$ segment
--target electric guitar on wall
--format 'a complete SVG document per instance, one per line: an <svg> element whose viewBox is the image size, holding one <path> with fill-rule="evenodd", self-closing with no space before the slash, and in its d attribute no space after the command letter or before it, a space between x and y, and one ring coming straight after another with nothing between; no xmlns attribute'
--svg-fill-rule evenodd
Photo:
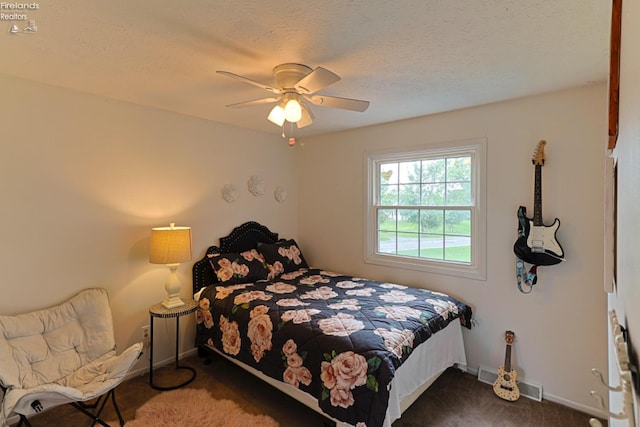
<svg viewBox="0 0 640 427"><path fill-rule="evenodd" d="M564 252L556 237L556 233L560 225L560 221L556 218L551 226L544 225L542 219L542 167L544 164L544 147L547 141L541 140L538 144L532 160L535 167L534 202L534 214L533 219L526 217L526 207L520 206L518 210L519 225L518 226L518 238L514 245L514 251L516 255L524 261L536 265L554 265L564 260Z"/></svg>
<svg viewBox="0 0 640 427"><path fill-rule="evenodd" d="M515 401L519 399L520 393L516 381L517 375L516 371L511 368L511 349L515 335L513 331L506 331L505 334L506 347L505 356L505 361L504 365L498 368L498 377L493 385L493 389L497 396L508 401Z"/></svg>

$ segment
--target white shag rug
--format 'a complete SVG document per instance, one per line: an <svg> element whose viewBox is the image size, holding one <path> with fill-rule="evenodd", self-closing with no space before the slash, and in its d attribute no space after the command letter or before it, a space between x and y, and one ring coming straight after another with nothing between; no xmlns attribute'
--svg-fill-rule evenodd
<svg viewBox="0 0 640 427"><path fill-rule="evenodd" d="M270 417L265 415L255 415L245 412L234 402L230 400L216 400L204 389L191 389L187 388L164 392L152 398L136 410L135 420L126 420L126 427L191 427L196 426L219 427L245 427L249 426L278 427L278 423ZM119 425L117 423L109 425Z"/></svg>

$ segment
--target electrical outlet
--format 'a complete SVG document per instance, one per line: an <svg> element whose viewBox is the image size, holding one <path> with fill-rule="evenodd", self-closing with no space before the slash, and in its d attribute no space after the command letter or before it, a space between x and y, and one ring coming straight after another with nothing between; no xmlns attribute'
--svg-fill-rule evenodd
<svg viewBox="0 0 640 427"><path fill-rule="evenodd" d="M141 338L145 343L145 344L149 342L150 340L150 326L148 325L146 325L141 328Z"/></svg>
<svg viewBox="0 0 640 427"><path fill-rule="evenodd" d="M141 327L141 338L143 349L142 348L143 353L147 353L151 345L151 338L150 325L145 325ZM150 354L149 352L149 356L150 358Z"/></svg>

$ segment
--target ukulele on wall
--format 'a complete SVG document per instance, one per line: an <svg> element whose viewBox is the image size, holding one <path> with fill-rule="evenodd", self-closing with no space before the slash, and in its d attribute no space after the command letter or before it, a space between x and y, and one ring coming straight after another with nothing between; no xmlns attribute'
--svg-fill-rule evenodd
<svg viewBox="0 0 640 427"><path fill-rule="evenodd" d="M535 170L534 199L534 215L532 219L526 217L526 207L520 206L518 210L518 217L519 221L518 230L518 238L514 245L514 252L519 258L528 263L536 265L554 265L564 260L564 252L560 244L556 238L556 233L560 225L560 221L556 218L551 226L544 225L542 219L542 167L544 164L544 147L547 141L541 140L538 144L532 160Z"/></svg>
<svg viewBox="0 0 640 427"><path fill-rule="evenodd" d="M513 331L505 331L505 337L506 345L504 365L498 368L498 377L493 385L493 389L497 396L508 401L515 401L519 399L520 393L516 381L517 375L516 371L511 368L511 350L515 335Z"/></svg>

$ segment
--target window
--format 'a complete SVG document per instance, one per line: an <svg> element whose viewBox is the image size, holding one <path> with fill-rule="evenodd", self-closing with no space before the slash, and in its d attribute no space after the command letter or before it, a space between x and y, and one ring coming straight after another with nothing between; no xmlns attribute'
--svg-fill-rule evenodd
<svg viewBox="0 0 640 427"><path fill-rule="evenodd" d="M367 181L366 262L485 280L485 238L486 234L485 195L486 139L468 140L430 145L418 148L371 153L366 154L368 174Z"/></svg>

